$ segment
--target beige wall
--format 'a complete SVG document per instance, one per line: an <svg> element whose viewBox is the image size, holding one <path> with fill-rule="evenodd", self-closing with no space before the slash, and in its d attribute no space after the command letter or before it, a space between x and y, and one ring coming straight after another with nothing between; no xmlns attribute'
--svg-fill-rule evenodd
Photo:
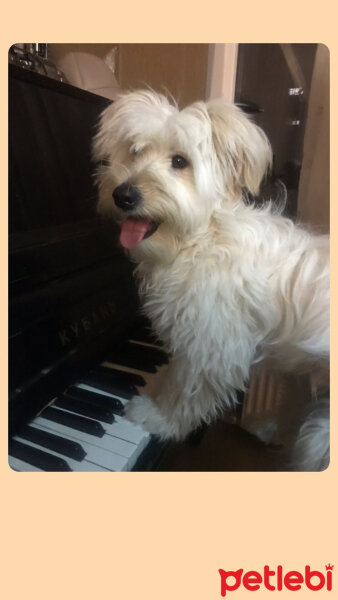
<svg viewBox="0 0 338 600"><path fill-rule="evenodd" d="M119 44L118 49L118 62L116 75L120 85L123 89L144 87L146 84L156 91L161 92L168 90L182 107L194 101L205 99L206 91L209 44Z"/></svg>

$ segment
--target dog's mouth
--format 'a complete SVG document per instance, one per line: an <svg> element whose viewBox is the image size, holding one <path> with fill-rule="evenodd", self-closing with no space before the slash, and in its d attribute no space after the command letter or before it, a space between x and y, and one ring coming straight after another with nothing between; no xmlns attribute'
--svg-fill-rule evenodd
<svg viewBox="0 0 338 600"><path fill-rule="evenodd" d="M147 238L154 234L157 229L159 225L151 220L143 218L128 218L122 225L120 235L120 242L123 247L127 249L132 249L136 247L142 240Z"/></svg>

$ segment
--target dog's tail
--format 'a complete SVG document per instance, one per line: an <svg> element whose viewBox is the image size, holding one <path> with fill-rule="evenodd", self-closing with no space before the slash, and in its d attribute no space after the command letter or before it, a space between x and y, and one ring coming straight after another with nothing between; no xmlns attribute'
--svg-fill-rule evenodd
<svg viewBox="0 0 338 600"><path fill-rule="evenodd" d="M329 466L330 458L330 422L329 395L326 391L321 397L314 400L311 406L308 410L304 420L299 430L292 449L290 465L292 470L303 471L323 471Z"/></svg>

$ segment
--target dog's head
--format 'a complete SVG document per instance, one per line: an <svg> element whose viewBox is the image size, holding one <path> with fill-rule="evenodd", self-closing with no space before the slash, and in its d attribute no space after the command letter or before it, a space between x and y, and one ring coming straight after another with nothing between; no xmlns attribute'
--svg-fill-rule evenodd
<svg viewBox="0 0 338 600"><path fill-rule="evenodd" d="M180 111L163 96L150 91L140 91L123 95L103 112L94 142L93 156L100 164L98 171L99 197L98 212L112 215L121 226L120 241L124 247L147 253L164 245L173 244L177 246L181 240L207 228L212 214L226 203L240 201L244 187L255 195L271 160L271 148L263 131L249 120L237 107L220 100L207 103L198 102Z"/></svg>

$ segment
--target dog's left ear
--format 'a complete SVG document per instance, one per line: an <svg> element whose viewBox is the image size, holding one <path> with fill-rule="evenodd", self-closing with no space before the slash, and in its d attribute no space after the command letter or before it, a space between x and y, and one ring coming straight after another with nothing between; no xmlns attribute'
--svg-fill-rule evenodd
<svg viewBox="0 0 338 600"><path fill-rule="evenodd" d="M226 188L233 187L236 191L240 188L246 188L254 195L258 193L261 181L272 163L272 153L270 144L263 130L252 122L239 108L232 104L228 104L221 100L211 101L206 105L211 123L213 143Z"/></svg>

